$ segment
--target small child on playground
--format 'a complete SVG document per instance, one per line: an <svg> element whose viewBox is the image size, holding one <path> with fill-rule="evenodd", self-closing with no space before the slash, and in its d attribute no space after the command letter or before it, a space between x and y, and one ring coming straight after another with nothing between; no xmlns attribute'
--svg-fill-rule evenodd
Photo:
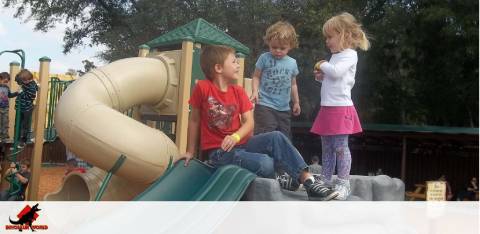
<svg viewBox="0 0 480 234"><path fill-rule="evenodd" d="M33 103L36 97L36 93L38 89L37 83L33 80L33 76L30 71L26 69L22 69L17 75L15 79L17 83L21 86L22 91L18 95L18 100L16 104L18 104L20 109L20 141L19 148L23 147L28 140L30 129L30 122L34 106Z"/></svg>
<svg viewBox="0 0 480 234"><path fill-rule="evenodd" d="M355 108L351 98L351 90L354 86L357 61L357 53L355 49L368 50L370 44L361 26L351 14L347 13L343 13L330 18L323 26L323 33L326 38L326 44L333 55L329 61L321 60L317 64L314 72L317 80L322 80L321 95L321 107L311 129L311 132L321 136L322 148L322 164L321 183L334 188L339 194L336 199L341 200L345 200L350 192L350 187L349 178L351 166L351 155L348 146L348 135L363 131ZM336 166L337 172L337 178L335 182L332 181L332 175Z"/></svg>
<svg viewBox="0 0 480 234"><path fill-rule="evenodd" d="M18 93L16 92L11 92L9 87L8 85L10 81L10 77L9 73L5 72L1 72L3 73L0 73L0 142L6 143L5 142L9 139L8 131L9 125L9 98L17 97Z"/></svg>
<svg viewBox="0 0 480 234"><path fill-rule="evenodd" d="M198 81L192 93L189 103L191 107L188 129L187 151L183 156L186 166L194 156L199 138L201 149L208 155L210 164L215 167L232 164L242 167L262 177L274 178L274 166L280 167L295 179L304 184L310 200L331 200L338 194L319 184L308 171L308 167L299 153L286 136L278 131L269 132L252 136L254 122L252 110L253 106L242 87L230 84L239 77L239 65L232 48L225 46L205 46L200 58L201 67L207 79Z"/></svg>
<svg viewBox="0 0 480 234"><path fill-rule="evenodd" d="M31 176L30 167L30 163L27 159L20 162L20 167L18 171L15 162L11 162L10 167L5 174L6 179L11 183L10 188L6 190L0 192L0 201L21 201L25 200L25 193ZM12 183L16 184L14 187ZM19 186L18 188L15 186Z"/></svg>
<svg viewBox="0 0 480 234"><path fill-rule="evenodd" d="M269 48L269 52L261 54L256 63L256 68L252 77L252 90L251 101L256 104L254 114L255 125L254 130L254 135L258 134L278 130L291 139L291 114L297 116L301 113L296 77L299 72L297 65L296 60L287 55L291 49L298 47L297 35L293 26L289 22L279 21L268 28L264 37L265 42ZM292 98L292 109L290 109L290 102Z"/></svg>

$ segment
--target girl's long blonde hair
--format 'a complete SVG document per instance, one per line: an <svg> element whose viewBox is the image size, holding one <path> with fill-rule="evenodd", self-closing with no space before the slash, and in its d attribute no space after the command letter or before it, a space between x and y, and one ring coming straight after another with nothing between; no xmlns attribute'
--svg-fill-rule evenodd
<svg viewBox="0 0 480 234"><path fill-rule="evenodd" d="M362 24L358 23L354 16L349 13L344 12L329 19L323 26L323 32L324 36L330 35L333 33L338 33L340 36L340 44L341 50L353 47L353 49L359 48L365 51L369 49L370 43L365 33L362 28Z"/></svg>

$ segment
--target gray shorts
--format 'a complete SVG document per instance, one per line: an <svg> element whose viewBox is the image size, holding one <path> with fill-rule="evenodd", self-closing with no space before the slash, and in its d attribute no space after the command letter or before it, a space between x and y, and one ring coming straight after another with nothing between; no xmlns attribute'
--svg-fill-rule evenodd
<svg viewBox="0 0 480 234"><path fill-rule="evenodd" d="M254 133L255 135L268 132L276 131L276 130L281 132L291 140L291 110L285 111L279 111L269 107L256 104L254 111Z"/></svg>

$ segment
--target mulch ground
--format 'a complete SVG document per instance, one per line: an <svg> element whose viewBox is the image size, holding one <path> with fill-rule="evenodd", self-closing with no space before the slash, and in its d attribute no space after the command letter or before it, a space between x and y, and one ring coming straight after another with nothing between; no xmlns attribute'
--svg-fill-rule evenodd
<svg viewBox="0 0 480 234"><path fill-rule="evenodd" d="M42 167L41 169L41 173L39 185L38 200L42 200L44 199L44 195L48 193L57 191L59 187L61 184L66 168L62 166L56 166L54 167Z"/></svg>

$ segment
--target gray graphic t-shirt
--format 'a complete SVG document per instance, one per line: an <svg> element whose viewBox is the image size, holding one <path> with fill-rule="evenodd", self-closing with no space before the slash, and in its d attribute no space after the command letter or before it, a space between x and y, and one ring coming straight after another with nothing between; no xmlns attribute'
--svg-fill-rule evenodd
<svg viewBox="0 0 480 234"><path fill-rule="evenodd" d="M273 57L270 52L266 52L259 57L256 63L256 68L262 71L260 82L259 95L259 104L261 105L270 107L279 111L287 111L291 109L289 105L291 97L291 81L293 77L297 76L299 72L297 65L296 60L288 56L278 59Z"/></svg>

